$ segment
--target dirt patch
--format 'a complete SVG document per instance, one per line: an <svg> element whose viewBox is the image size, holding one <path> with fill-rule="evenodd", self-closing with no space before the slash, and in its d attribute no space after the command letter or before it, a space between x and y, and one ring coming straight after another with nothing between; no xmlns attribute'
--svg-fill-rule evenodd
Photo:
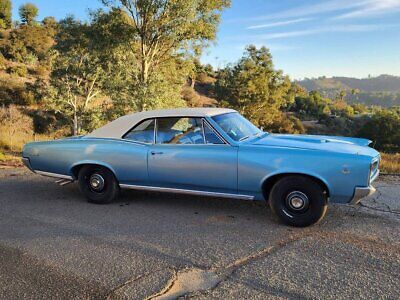
<svg viewBox="0 0 400 300"><path fill-rule="evenodd" d="M223 280L215 273L211 271L204 270L198 269L188 269L178 272L167 287L159 293L150 297L149 299L166 300L170 299L174 299L192 292L208 290L216 286L216 285Z"/></svg>

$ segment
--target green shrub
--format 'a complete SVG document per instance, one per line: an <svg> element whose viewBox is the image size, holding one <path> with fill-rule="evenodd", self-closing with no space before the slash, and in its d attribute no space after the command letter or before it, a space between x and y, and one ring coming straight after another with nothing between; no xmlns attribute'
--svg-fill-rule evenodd
<svg viewBox="0 0 400 300"><path fill-rule="evenodd" d="M12 75L15 75L21 77L26 77L28 75L28 71L26 67L27 66L22 65L18 65L16 66L12 66L7 69L7 72Z"/></svg>
<svg viewBox="0 0 400 300"><path fill-rule="evenodd" d="M1 52L0 53L0 70L4 70L6 67L6 60Z"/></svg>
<svg viewBox="0 0 400 300"><path fill-rule="evenodd" d="M25 63L29 65L34 65L38 62L38 58L35 54L31 53L28 53L24 58L24 63Z"/></svg>
<svg viewBox="0 0 400 300"><path fill-rule="evenodd" d="M25 105L31 105L35 103L35 98L34 94L30 91L22 91L20 94L20 99L18 104Z"/></svg>
<svg viewBox="0 0 400 300"><path fill-rule="evenodd" d="M0 151L0 162L2 162L6 160L6 156Z"/></svg>

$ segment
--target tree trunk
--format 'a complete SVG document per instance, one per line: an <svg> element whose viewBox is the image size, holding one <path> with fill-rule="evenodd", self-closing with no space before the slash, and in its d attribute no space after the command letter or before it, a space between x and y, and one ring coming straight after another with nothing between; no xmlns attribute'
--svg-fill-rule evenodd
<svg viewBox="0 0 400 300"><path fill-rule="evenodd" d="M193 77L190 77L191 84L191 88L193 88L194 90L195 84L195 80L196 82L195 77L196 76L191 76Z"/></svg>
<svg viewBox="0 0 400 300"><path fill-rule="evenodd" d="M78 121L77 112L78 111L74 110L73 128L73 134L74 136L78 135Z"/></svg>
<svg viewBox="0 0 400 300"><path fill-rule="evenodd" d="M147 84L148 80L149 63L148 62L146 58L143 58L142 61L142 82L143 84Z"/></svg>

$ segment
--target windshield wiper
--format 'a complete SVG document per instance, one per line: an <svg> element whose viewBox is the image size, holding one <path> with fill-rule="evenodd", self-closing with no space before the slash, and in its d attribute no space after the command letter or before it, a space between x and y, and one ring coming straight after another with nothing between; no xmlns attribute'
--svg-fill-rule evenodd
<svg viewBox="0 0 400 300"><path fill-rule="evenodd" d="M247 139L251 136L248 135L246 136L245 136L239 139L239 141L242 141Z"/></svg>

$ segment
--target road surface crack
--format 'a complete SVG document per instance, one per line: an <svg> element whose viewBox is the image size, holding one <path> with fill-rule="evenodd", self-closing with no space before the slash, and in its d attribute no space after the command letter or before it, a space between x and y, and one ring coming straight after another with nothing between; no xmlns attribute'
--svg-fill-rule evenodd
<svg viewBox="0 0 400 300"><path fill-rule="evenodd" d="M211 290L217 287L218 285L226 280L238 269L257 260L265 257L278 251L292 243L309 236L309 234L302 232L303 233L293 235L286 239L280 241L275 245L265 248L247 256L238 259L226 266L217 268L213 268L206 270L197 268L185 269L175 272L173 276L164 289L146 299L154 299L160 300L173 299L195 292Z"/></svg>
<svg viewBox="0 0 400 300"><path fill-rule="evenodd" d="M116 287L109 292L106 298L107 300L114 299L112 298L116 295L122 290L129 285L138 281L153 274L162 270L163 269L156 269L158 270L154 270L151 272L145 273L129 279Z"/></svg>

